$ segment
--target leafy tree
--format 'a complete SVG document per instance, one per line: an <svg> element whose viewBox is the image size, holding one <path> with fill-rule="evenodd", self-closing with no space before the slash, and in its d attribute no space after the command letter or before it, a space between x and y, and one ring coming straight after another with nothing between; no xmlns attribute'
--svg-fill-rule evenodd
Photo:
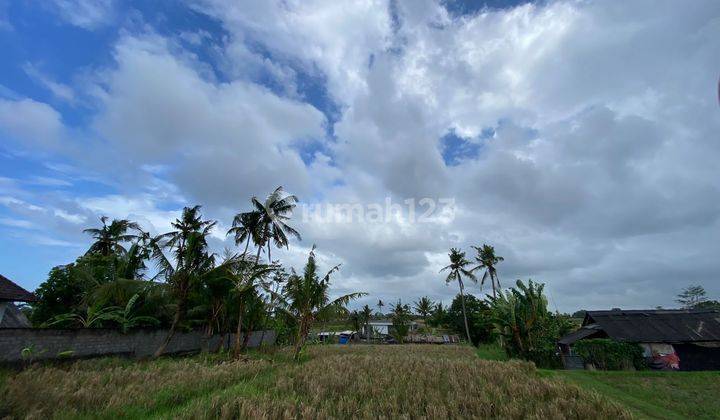
<svg viewBox="0 0 720 420"><path fill-rule="evenodd" d="M137 224L128 220L122 219L119 220L115 219L109 225L107 224L108 218L103 215L100 219L102 226L99 228L88 228L83 231L92 236L95 240L87 252L87 254L99 254L104 256L108 256L112 254L124 254L127 252L121 243L129 242L137 238L137 235L127 233L130 231L142 232Z"/></svg>
<svg viewBox="0 0 720 420"><path fill-rule="evenodd" d="M553 316L547 309L547 300L543 293L544 285L529 280L527 285L518 279L516 287L504 292L500 291L496 297L489 298L493 322L502 339L502 343L509 356L531 360L543 367L554 367L558 361L555 353L555 342L560 334L560 326L559 317Z"/></svg>
<svg viewBox="0 0 720 420"><path fill-rule="evenodd" d="M31 319L34 325L44 324L53 318L57 316L79 308L82 303L86 285L75 276L73 270L74 264L65 265L54 267L50 272L47 280L40 285L34 292L39 301L32 304L32 308Z"/></svg>
<svg viewBox="0 0 720 420"><path fill-rule="evenodd" d="M492 312L487 304L483 301L472 295L465 295L465 301L467 318L470 331L470 342L476 346L480 343L487 343L492 341L494 337L493 330L494 326L493 323ZM446 325L462 335L464 325L464 321L462 307L462 297L457 295L448 309L445 318Z"/></svg>
<svg viewBox="0 0 720 420"><path fill-rule="evenodd" d="M423 297L414 303L414 307L417 313L422 317L423 321L427 321L428 317L432 314L434 303L427 297Z"/></svg>
<svg viewBox="0 0 720 420"><path fill-rule="evenodd" d="M447 309L443 306L442 302L438 302L434 307L430 318L429 323L434 326L440 326L446 323Z"/></svg>
<svg viewBox="0 0 720 420"><path fill-rule="evenodd" d="M392 308L391 315L393 324L392 333L393 336L397 342L402 344L410 329L411 315L410 305L404 304L399 300Z"/></svg>
<svg viewBox="0 0 720 420"><path fill-rule="evenodd" d="M488 277L490 278L494 298L496 295L496 291L500 289L500 283L497 275L497 271L496 267L497 263L502 262L505 258L495 255L494 247L484 244L480 247L472 246L478 252L475 258L478 264L477 266L472 269L472 273L478 270L485 270L480 283L481 289Z"/></svg>
<svg viewBox="0 0 720 420"><path fill-rule="evenodd" d="M215 259L208 249L207 238L217 222L202 219L199 206L184 208L181 217L173 222L172 226L175 230L154 238L151 245L153 251L152 256L159 268L158 276L163 279L169 284L176 301L176 310L166 338L155 353L155 358L162 354L174 335L188 308L188 298L192 287L197 285L200 281L201 277L211 272L215 267ZM163 252L166 248L170 252L171 258Z"/></svg>
<svg viewBox="0 0 720 420"><path fill-rule="evenodd" d="M574 318L579 318L584 319L587 312L586 310L582 310L582 309L572 313L571 317Z"/></svg>
<svg viewBox="0 0 720 420"><path fill-rule="evenodd" d="M679 294L677 296L676 302L677 302L687 309L692 309L699 305L708 300L706 295L707 295L705 290L702 286L698 285L693 285L686 288Z"/></svg>
<svg viewBox="0 0 720 420"><path fill-rule="evenodd" d="M463 314L466 336L468 342L471 342L471 338L465 309L463 276L476 282L477 281L472 272L465 268L471 263L465 258L465 253L455 248L451 248L449 255L450 263L449 265L441 269L441 272L445 270L449 270L449 273L445 280L447 284L454 281L457 281L460 291Z"/></svg>
<svg viewBox="0 0 720 420"><path fill-rule="evenodd" d="M709 301L705 301L695 304L692 309L705 310L716 310L720 311L720 301L714 300L707 300Z"/></svg>
<svg viewBox="0 0 720 420"><path fill-rule="evenodd" d="M365 293L352 293L330 300L329 295L330 276L339 269L339 265L335 266L321 278L317 273L317 267L313 248L310 253L302 275L298 275L293 269L284 288L280 298L283 303L283 310L294 319L297 325L297 333L294 350L294 359L297 360L304 345L312 325L318 320L326 319L335 314L346 311L345 306L350 301L365 295Z"/></svg>

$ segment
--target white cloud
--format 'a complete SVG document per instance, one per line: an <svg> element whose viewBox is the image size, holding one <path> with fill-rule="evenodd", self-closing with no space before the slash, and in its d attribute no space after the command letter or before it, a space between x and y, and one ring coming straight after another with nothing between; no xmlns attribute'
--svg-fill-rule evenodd
<svg viewBox="0 0 720 420"><path fill-rule="evenodd" d="M55 145L59 140L63 130L63 126L60 114L47 104L30 99L12 100L0 99L0 131L14 139L19 143L34 146L50 147Z"/></svg>
<svg viewBox="0 0 720 420"><path fill-rule="evenodd" d="M58 82L39 70L37 67L30 63L26 63L23 67L23 69L28 76L36 80L40 84L46 88L56 97L64 101L71 103L75 102L75 97L73 89L66 85Z"/></svg>
<svg viewBox="0 0 720 420"><path fill-rule="evenodd" d="M153 34L123 35L114 46L114 64L98 72L93 92L99 105L83 135L90 151L78 146L72 155L118 187L119 192L69 200L53 199L37 208L58 209L88 220L100 214L137 220L157 232L164 231L183 203L202 203L206 214L227 223L234 212L247 207L248 199L282 185L308 202L380 204L387 198L454 197L458 215L452 223L322 224L293 219L305 240L276 255L299 269L311 244L317 243L323 264L344 263L334 290L362 290L372 293L371 300L413 299L423 294L448 300L455 292L439 272L450 246L492 243L506 259L499 268L504 286L527 276L544 282L558 309L670 306L673 294L690 282L701 283L715 296L720 209L718 156L717 53L720 49L720 9L714 1L699 1L691 8L677 2L635 0L618 5L597 1L553 1L454 17L435 1L389 3L376 1L322 3L293 1L243 3L207 0L195 9L219 20L229 35L212 48L220 67L213 69L187 48L219 42L199 31L181 34L181 43ZM46 104L29 100L0 100L0 127L21 139L57 138L63 129L59 114ZM327 94L340 109L331 140L325 137L326 116L303 100L300 74L306 73L326 81ZM444 164L439 139L451 130L479 147L478 156L467 156L454 167ZM36 224L25 200L0 202ZM304 164L297 145L320 144L312 164ZM254 82L265 76L282 86L278 93ZM60 229L78 229L73 221L53 213ZM215 245L224 246L221 228Z"/></svg>
<svg viewBox="0 0 720 420"><path fill-rule="evenodd" d="M115 0L52 0L52 6L61 18L69 24L80 27L84 29L91 30L110 24L115 18Z"/></svg>

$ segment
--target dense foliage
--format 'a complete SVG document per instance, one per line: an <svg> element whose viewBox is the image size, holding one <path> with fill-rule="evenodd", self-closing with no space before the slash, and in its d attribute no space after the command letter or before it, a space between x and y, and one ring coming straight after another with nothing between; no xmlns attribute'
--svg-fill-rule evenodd
<svg viewBox="0 0 720 420"><path fill-rule="evenodd" d="M486 302L472 295L465 295L465 306L471 342L476 346L482 343L488 343L492 341L496 338L494 331L492 312ZM448 327L459 334L464 334L464 321L462 309L462 297L458 294L454 299L444 315L444 321Z"/></svg>
<svg viewBox="0 0 720 420"><path fill-rule="evenodd" d="M516 287L504 292L499 292L496 298L489 298L492 311L493 323L501 338L502 343L509 356L533 361L540 367L559 367L560 363L556 348L556 340L571 329L572 325L568 317L559 315L554 315L547 310L547 300L543 293L544 285L529 280L527 285L518 279Z"/></svg>
<svg viewBox="0 0 720 420"><path fill-rule="evenodd" d="M638 369L642 369L646 367L643 351L639 345L631 343L620 342L610 339L590 339L577 341L573 346L574 351L584 359L585 363L590 363L596 368L602 370L625 370L633 368Z"/></svg>

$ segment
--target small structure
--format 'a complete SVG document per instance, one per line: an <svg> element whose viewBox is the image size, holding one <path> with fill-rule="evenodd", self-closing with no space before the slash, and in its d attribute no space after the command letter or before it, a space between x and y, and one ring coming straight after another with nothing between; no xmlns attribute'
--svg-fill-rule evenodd
<svg viewBox="0 0 720 420"><path fill-rule="evenodd" d="M0 274L0 328L26 328L31 326L27 318L14 303L21 302L29 303L37 300L35 296L10 280Z"/></svg>
<svg viewBox="0 0 720 420"><path fill-rule="evenodd" d="M393 329L393 323L392 319L382 318L384 319L378 319L370 320L367 326L363 325L362 328L362 335L366 337L369 332L371 337L392 335ZM414 321L410 321L408 324L409 329L407 334L411 334L418 330L419 324Z"/></svg>
<svg viewBox="0 0 720 420"><path fill-rule="evenodd" d="M334 332L333 331L327 332L320 332L317 337L320 342L334 342L337 336L337 342L340 344L347 344L352 341L357 341L358 339L357 332L349 330L344 331Z"/></svg>
<svg viewBox="0 0 720 420"><path fill-rule="evenodd" d="M618 341L640 344L650 367L661 369L698 370L720 370L720 311L712 310L611 310L609 311L587 311L580 329L563 337L558 341L565 368L583 368L582 360L572 351L572 345L579 340L598 338L608 338Z"/></svg>

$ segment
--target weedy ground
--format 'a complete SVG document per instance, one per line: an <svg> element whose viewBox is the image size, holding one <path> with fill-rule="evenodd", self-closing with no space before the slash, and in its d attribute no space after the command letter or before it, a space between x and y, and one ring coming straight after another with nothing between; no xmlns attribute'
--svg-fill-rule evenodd
<svg viewBox="0 0 720 420"><path fill-rule="evenodd" d="M720 372L681 372L643 371L620 371L548 370L541 369L537 371L540 376L565 381L595 392L626 407L636 418L671 419L720 419ZM488 360L509 360L503 349L496 345L482 345L475 351L480 358Z"/></svg>
<svg viewBox="0 0 720 420"><path fill-rule="evenodd" d="M245 360L235 361L224 355L201 355L184 358L168 358L152 361L137 361L115 358L87 360L57 365L34 366L19 372L0 372L0 419L5 415L14 418L106 418L110 417L141 418L350 418L631 418L631 413L618 404L566 381L541 377L532 364L516 361L499 362L480 359L472 347L419 345L389 346L354 345L350 346L310 346L300 362L293 362L285 350L270 354L253 353Z"/></svg>

